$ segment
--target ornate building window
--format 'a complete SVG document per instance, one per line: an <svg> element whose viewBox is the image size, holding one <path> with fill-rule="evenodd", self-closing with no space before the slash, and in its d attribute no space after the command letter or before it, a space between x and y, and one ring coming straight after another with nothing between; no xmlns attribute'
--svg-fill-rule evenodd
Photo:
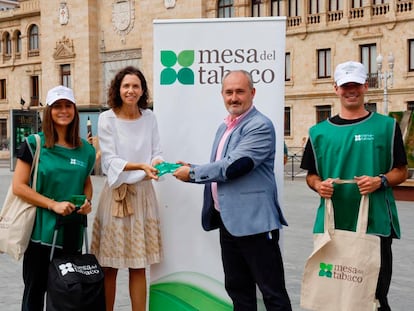
<svg viewBox="0 0 414 311"><path fill-rule="evenodd" d="M67 87L70 88L71 88L71 69L70 64L63 64L65 65L61 65L61 81L62 85Z"/></svg>
<svg viewBox="0 0 414 311"><path fill-rule="evenodd" d="M318 62L318 66L317 71L318 69L318 78L327 78L331 77L331 49L319 49L317 52Z"/></svg>
<svg viewBox="0 0 414 311"><path fill-rule="evenodd" d="M290 52L287 52L285 55L285 81L290 81L291 79L291 56Z"/></svg>
<svg viewBox="0 0 414 311"><path fill-rule="evenodd" d="M329 11L336 11L343 10L343 1L341 0L329 0Z"/></svg>
<svg viewBox="0 0 414 311"><path fill-rule="evenodd" d="M352 0L351 3L351 7L354 8L362 8L363 6L363 1L361 0Z"/></svg>
<svg viewBox="0 0 414 311"><path fill-rule="evenodd" d="M5 56L6 56L10 57L12 52L12 43L10 34L7 31L4 36L5 48L4 52Z"/></svg>
<svg viewBox="0 0 414 311"><path fill-rule="evenodd" d="M283 0L271 0L270 6L271 4L270 10L271 16L281 16L283 15L281 9L282 11L281 4Z"/></svg>
<svg viewBox="0 0 414 311"><path fill-rule="evenodd" d="M408 71L414 71L414 39L410 39L409 38L408 43L409 58L408 67Z"/></svg>
<svg viewBox="0 0 414 311"><path fill-rule="evenodd" d="M323 121L327 119L331 116L331 106L327 105L322 105L320 106L316 106L316 122L318 123Z"/></svg>
<svg viewBox="0 0 414 311"><path fill-rule="evenodd" d="M15 38L15 54L16 58L20 58L21 54L22 46L21 32L20 31L16 31L14 36Z"/></svg>
<svg viewBox="0 0 414 311"><path fill-rule="evenodd" d="M291 107L285 107L284 110L284 136L291 136Z"/></svg>
<svg viewBox="0 0 414 311"><path fill-rule="evenodd" d="M252 0L251 9L251 16L254 17L260 17L265 16L265 4L263 0Z"/></svg>
<svg viewBox="0 0 414 311"><path fill-rule="evenodd" d="M30 106L39 106L39 76L31 76L31 101Z"/></svg>
<svg viewBox="0 0 414 311"><path fill-rule="evenodd" d="M218 3L218 17L220 18L224 18L233 17L234 15L234 11L233 0L219 0Z"/></svg>
<svg viewBox="0 0 414 311"><path fill-rule="evenodd" d="M378 5L382 4L389 3L389 0L372 0L372 4L374 5Z"/></svg>
<svg viewBox="0 0 414 311"><path fill-rule="evenodd" d="M288 17L291 17L300 16L300 13L299 0L288 0Z"/></svg>
<svg viewBox="0 0 414 311"><path fill-rule="evenodd" d="M377 66L376 62L377 52L376 44L368 44L360 46L361 62L365 67L367 71L369 87L372 88L377 88L378 86L377 73Z"/></svg>
<svg viewBox="0 0 414 311"><path fill-rule="evenodd" d="M320 13L321 5L321 0L309 0L309 14L313 14Z"/></svg>
<svg viewBox="0 0 414 311"><path fill-rule="evenodd" d="M39 54L39 33L38 26L36 25L32 25L29 29L29 47L28 56L38 56Z"/></svg>
<svg viewBox="0 0 414 311"><path fill-rule="evenodd" d="M6 79L0 79L0 98L1 100L6 99L7 99L6 86Z"/></svg>

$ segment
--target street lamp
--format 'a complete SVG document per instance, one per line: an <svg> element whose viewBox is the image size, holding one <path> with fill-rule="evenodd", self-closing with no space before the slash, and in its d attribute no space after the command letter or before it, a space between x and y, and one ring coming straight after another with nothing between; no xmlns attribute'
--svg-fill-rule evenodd
<svg viewBox="0 0 414 311"><path fill-rule="evenodd" d="M393 83L393 71L394 63L395 59L392 53L393 52L390 52L387 59L388 63L389 71L385 71L387 70L382 71L382 67L383 57L380 53L376 58L378 73L377 77L378 81L378 87L384 86L383 87L383 110L385 115L388 115L388 87L392 87ZM388 80L390 80L389 84L388 85ZM383 79L383 84L382 82Z"/></svg>

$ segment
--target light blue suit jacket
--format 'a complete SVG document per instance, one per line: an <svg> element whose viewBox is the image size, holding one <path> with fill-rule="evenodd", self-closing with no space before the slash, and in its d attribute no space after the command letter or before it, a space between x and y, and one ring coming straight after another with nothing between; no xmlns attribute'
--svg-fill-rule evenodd
<svg viewBox="0 0 414 311"><path fill-rule="evenodd" d="M224 123L218 129L214 142L210 159L211 163L202 165L194 165L195 183L205 184L202 217L203 228L207 231L218 228L220 215L227 230L234 236L245 236L269 231L280 228L287 223L279 206L274 171L275 147L276 143L273 122L254 108L246 115L227 138L222 153L221 160L215 161L217 147L227 127ZM246 174L233 179L228 179L227 169L236 161L242 158L250 158L253 163L253 169ZM218 182L218 197L220 208L220 214L215 210L211 192L211 182Z"/></svg>

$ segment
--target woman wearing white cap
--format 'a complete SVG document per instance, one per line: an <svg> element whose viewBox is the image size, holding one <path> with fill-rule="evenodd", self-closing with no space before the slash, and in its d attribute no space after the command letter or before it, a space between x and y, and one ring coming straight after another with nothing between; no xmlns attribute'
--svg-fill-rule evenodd
<svg viewBox="0 0 414 311"><path fill-rule="evenodd" d="M79 214L87 214L91 212L92 185L90 176L95 160L95 152L93 147L79 136L79 116L72 90L63 86L58 86L49 90L46 100L46 107L43 114L42 130L39 134L40 138L40 157L38 168L36 191L30 187L32 162L36 147L36 140L34 135L30 135L20 147L17 153L17 161L13 178L13 192L24 200L37 206L36 218L30 243L24 255L23 266L24 293L22 304L22 310L43 310L45 294L47 286L49 259L57 214L76 220ZM80 225L72 224L59 231L57 240L55 254L80 252L82 245L82 229ZM86 199L77 212L75 206L71 201L72 195L85 195Z"/></svg>
<svg viewBox="0 0 414 311"><path fill-rule="evenodd" d="M158 205L151 179L157 179L157 170L153 166L164 161L161 155L160 139L155 115L148 107L148 90L146 80L141 71L134 67L126 67L117 73L111 83L108 93L108 105L112 108L100 114L98 122L98 136L101 153L102 170L107 179L101 193L94 223L91 247L91 252L95 254L105 273L105 290L107 310L112 310L115 300L117 271L121 268L129 268L129 288L132 310L145 310L146 304L146 267L152 264L160 262L162 255L158 209Z"/></svg>

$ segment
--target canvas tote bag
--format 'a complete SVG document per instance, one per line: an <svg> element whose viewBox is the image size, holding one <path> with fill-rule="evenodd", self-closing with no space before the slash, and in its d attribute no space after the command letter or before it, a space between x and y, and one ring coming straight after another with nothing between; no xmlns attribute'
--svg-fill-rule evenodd
<svg viewBox="0 0 414 311"><path fill-rule="evenodd" d="M26 202L19 197L13 194L12 188L12 184L10 184L2 209L0 211L0 253L6 253L16 260L20 259L26 250L29 243L32 232L36 214L36 206ZM31 173L34 169L32 184L32 188L36 190L37 171L40 152L40 136L35 133L36 141L36 149L32 164Z"/></svg>
<svg viewBox="0 0 414 311"><path fill-rule="evenodd" d="M369 197L365 195L361 198L356 232L335 229L333 207L331 199L325 200L325 233L314 235L314 250L307 260L304 271L301 290L301 307L308 310L329 311L370 311L377 310L377 303L375 296L380 266L380 237L373 235L367 235L366 231L368 220Z"/></svg>

